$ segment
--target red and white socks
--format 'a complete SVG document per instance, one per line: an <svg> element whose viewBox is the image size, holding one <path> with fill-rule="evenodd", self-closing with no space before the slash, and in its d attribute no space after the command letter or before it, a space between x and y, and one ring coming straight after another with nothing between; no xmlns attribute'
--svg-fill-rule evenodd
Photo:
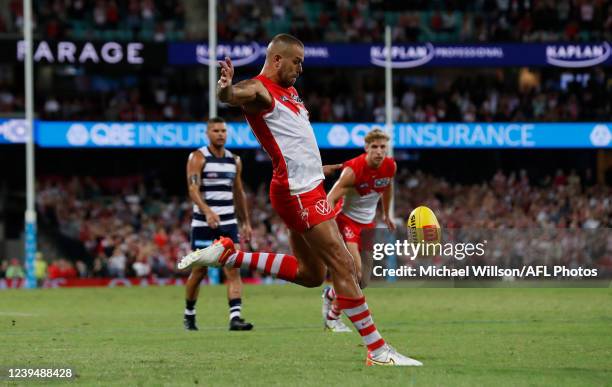
<svg viewBox="0 0 612 387"><path fill-rule="evenodd" d="M378 350L382 350L385 345L385 341L377 330L364 297L354 298L345 297L338 295L336 298L338 308L344 312L351 321L361 336L364 343L367 347L369 352L371 352L375 355Z"/></svg>
<svg viewBox="0 0 612 387"><path fill-rule="evenodd" d="M334 302L336 298L336 294L333 287L327 287L324 296L331 306L330 307L326 317L328 321L329 320L336 320L340 319L342 311L338 307L336 302Z"/></svg>
<svg viewBox="0 0 612 387"><path fill-rule="evenodd" d="M265 253L260 252L252 253L237 251L229 257L225 263L225 267L237 268L241 268L259 271L267 275L272 275L277 278L293 282L297 274L298 268L298 262L295 257L287 254Z"/></svg>

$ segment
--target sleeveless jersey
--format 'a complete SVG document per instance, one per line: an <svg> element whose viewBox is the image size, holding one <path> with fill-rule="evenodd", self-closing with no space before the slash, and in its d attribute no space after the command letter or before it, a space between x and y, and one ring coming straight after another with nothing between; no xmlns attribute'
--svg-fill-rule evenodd
<svg viewBox="0 0 612 387"><path fill-rule="evenodd" d="M276 188L285 189L292 195L300 194L310 191L319 185L324 178L320 153L309 118L308 112L294 87L285 88L275 83L263 75L259 75L253 79L260 80L272 96L272 105L269 109L258 114L250 114L245 112L245 116L259 142L271 158L273 166L273 173L272 184L278 185Z"/></svg>
<svg viewBox="0 0 612 387"><path fill-rule="evenodd" d="M355 175L355 183L353 188L348 190L344 197L342 205L341 212L353 220L360 223L367 224L372 222L375 217L377 204L382 194L391 183L395 172L395 166L393 158L389 157L385 158L380 166L376 169L369 167L366 161L366 153L347 161L343 164L343 168L350 167Z"/></svg>
<svg viewBox="0 0 612 387"><path fill-rule="evenodd" d="M201 182L200 191L205 202L220 218L220 226L228 225L237 223L234 206L233 195L233 186L236 173L236 162L234 156L227 148L223 157L217 157L212 154L207 146L197 149L205 156L205 163L201 175ZM207 227L206 217L200 210L198 206L194 204L193 211L192 227Z"/></svg>

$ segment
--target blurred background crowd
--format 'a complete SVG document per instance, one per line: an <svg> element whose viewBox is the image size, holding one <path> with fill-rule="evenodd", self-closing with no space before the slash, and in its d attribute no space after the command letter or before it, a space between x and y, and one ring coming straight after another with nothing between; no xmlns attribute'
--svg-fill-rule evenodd
<svg viewBox="0 0 612 387"><path fill-rule="evenodd" d="M410 12L382 8L382 1L354 0L275 0L266 2L251 0L227 0L218 2L219 39L223 41L266 41L279 32L289 32L307 41L346 42L382 41L384 23L389 23L393 28L393 39L398 42L415 41L572 41L609 40L612 27L612 9L608 0L479 0L468 2L456 0L410 1ZM35 32L50 39L86 39L158 41L207 38L207 30L192 25L199 19L206 20L207 3L190 0L35 0ZM0 4L3 11L0 15L0 33L18 33L23 21L22 0L1 0ZM397 8L407 8L404 3Z"/></svg>
<svg viewBox="0 0 612 387"><path fill-rule="evenodd" d="M50 177L39 182L37 202L42 232L55 241L57 249L38 259L47 261L46 274L47 278L102 277L166 277L181 275L175 271L177 259L190 251L189 238L192 203L184 198L168 195L156 180L148 188L141 177L130 177L99 179ZM592 176L559 170L534 182L524 169L507 173L501 171L477 184L458 184L420 171L408 172L405 168L397 177L395 202L398 225L403 225L412 209L420 205L426 205L433 209L444 229L519 230L516 238L501 238L508 241L508 248L521 248L521 243L542 242L533 236L533 230L558 229L572 229L576 238L585 242L580 230L606 229L612 227L612 190L607 186L595 185ZM288 231L267 201L266 184L262 184L247 189L248 206L251 212L253 238L249 243L242 241L243 249L266 252L289 252ZM522 255L491 253L484 262L495 263L512 258L520 263L530 263L539 256L522 251ZM15 270L16 260L1 263L0 276L13 277L23 276L23 270ZM612 257L599 254L597 262L591 262L585 255L580 262L611 269ZM560 243L554 251L567 253L550 260L549 264L572 258L567 249L558 250ZM575 250L577 255L580 250L579 242ZM584 248L580 254L588 254Z"/></svg>
<svg viewBox="0 0 612 387"><path fill-rule="evenodd" d="M38 279L108 277L174 277L176 259L189 250L190 203L183 188L184 150L88 149L52 150L37 149L37 207L39 212L40 238L36 269ZM422 0L384 2L380 0L226 0L218 2L218 38L220 42L266 42L277 33L290 32L306 42L343 43L382 43L385 23L391 26L394 43L431 42L435 43L612 42L612 3L608 0ZM417 150L396 152L400 170L396 182L396 213L401 224L415 206L426 205L434 210L444 228L609 230L612 225L611 168L605 164L604 150L498 150L480 151L447 149ZM504 67L422 67L393 70L393 121L423 123L448 122L609 122L612 115L612 69L608 67ZM203 65L179 67L153 60L141 65L41 62L35 65L35 112L38 119L76 121L205 121L208 117L208 67ZM77 42L142 42L151 49L172 42L207 41L207 1L194 0L34 0L34 39ZM383 70L378 67L311 67L307 62L295 86L304 100L312 122L383 122L385 117L385 92ZM260 251L288 251L287 230L268 203L267 184L269 169L264 152L250 150L243 153L254 238L242 248ZM5 169L0 177L0 248L23 238L23 167ZM10 53L0 59L0 118L20 117L24 111L23 64ZM9 51L21 37L23 22L22 0L0 0L0 43ZM21 261L0 255L0 278L19 278L24 275ZM578 243L568 245L568 238L554 242L574 264L584 259ZM18 145L2 145L0 160L9 165L24 158ZM218 113L228 121L244 121L241 111L220 104ZM257 73L259 68L248 66L236 68L236 82ZM518 259L512 246L490 259ZM354 156L324 150L323 157L342 161ZM156 173L175 176L169 181L149 178ZM595 264L606 268L612 258L603 256Z"/></svg>

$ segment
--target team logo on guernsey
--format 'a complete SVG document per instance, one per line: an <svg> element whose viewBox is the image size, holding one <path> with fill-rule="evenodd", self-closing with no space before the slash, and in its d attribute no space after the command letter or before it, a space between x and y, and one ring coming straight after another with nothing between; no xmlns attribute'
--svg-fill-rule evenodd
<svg viewBox="0 0 612 387"><path fill-rule="evenodd" d="M318 213L322 215L326 215L330 214L332 210L330 205L328 201L325 199L320 199L315 205L315 209Z"/></svg>
<svg viewBox="0 0 612 387"><path fill-rule="evenodd" d="M355 235L351 228L347 226L345 226L344 229L343 228L345 238L350 239L354 238L355 236Z"/></svg>
<svg viewBox="0 0 612 387"><path fill-rule="evenodd" d="M390 183L390 178L382 178L380 179L375 179L374 181L374 185L376 188L380 188L388 186Z"/></svg>
<svg viewBox="0 0 612 387"><path fill-rule="evenodd" d="M298 96L294 94L291 94L290 96L293 101L297 103L302 104L303 102L303 100ZM282 96L281 99L281 101L285 102L289 102L291 100L286 96Z"/></svg>

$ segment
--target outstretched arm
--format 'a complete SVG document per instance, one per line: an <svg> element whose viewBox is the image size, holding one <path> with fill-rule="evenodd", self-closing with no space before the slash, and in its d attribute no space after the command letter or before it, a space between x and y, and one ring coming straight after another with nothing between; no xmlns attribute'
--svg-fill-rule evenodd
<svg viewBox="0 0 612 387"><path fill-rule="evenodd" d="M271 95L259 80L253 79L244 80L232 86L234 72L234 68L230 58L226 57L224 61L220 61L221 73L217 86L217 95L220 101L235 106L242 106L254 104L258 104L268 108L272 103Z"/></svg>
<svg viewBox="0 0 612 387"><path fill-rule="evenodd" d="M342 172L339 179L334 185L328 194L327 198L329 203L332 208L335 207L337 201L346 194L347 189L353 187L355 182L355 175L353 171L350 167L346 167Z"/></svg>

